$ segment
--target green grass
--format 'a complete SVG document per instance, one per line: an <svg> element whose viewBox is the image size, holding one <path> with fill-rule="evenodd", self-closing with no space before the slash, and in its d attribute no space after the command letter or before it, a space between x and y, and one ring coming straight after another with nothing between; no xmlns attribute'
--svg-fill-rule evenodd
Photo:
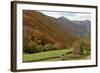
<svg viewBox="0 0 100 73"><path fill-rule="evenodd" d="M33 61L44 59L48 58L49 61L49 58L52 58L52 57L58 57L64 54L72 51L72 49L56 50L55 51L41 52L41 53L27 54L25 53L23 54L23 62L32 62ZM59 60L58 58L53 59L53 60ZM52 60L52 59L51 60Z"/></svg>
<svg viewBox="0 0 100 73"><path fill-rule="evenodd" d="M68 52L72 52L72 49L63 49L65 50L60 50L50 51L37 53L31 54L24 53L23 56L23 62L31 62L42 61L40 62L47 61L58 61L71 60L80 60L85 59L83 60L88 59L88 56L90 59L90 53L89 52L91 51L84 50L83 55L76 55Z"/></svg>
<svg viewBox="0 0 100 73"><path fill-rule="evenodd" d="M40 62L44 62L53 61L61 61L61 58L52 58L54 59L49 59L40 61Z"/></svg>

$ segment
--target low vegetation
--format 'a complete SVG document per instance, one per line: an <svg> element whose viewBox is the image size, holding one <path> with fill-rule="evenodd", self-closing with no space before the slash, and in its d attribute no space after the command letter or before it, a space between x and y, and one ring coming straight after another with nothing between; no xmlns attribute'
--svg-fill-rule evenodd
<svg viewBox="0 0 100 73"><path fill-rule="evenodd" d="M71 60L77 60L86 59L87 56L91 57L90 56L90 51L86 50L83 50L83 54L81 55L80 53L79 55L75 54L72 53L73 49L63 49L65 50L61 50L49 51L37 53L33 53L29 54L30 53L24 53L23 56L23 62L32 62L45 61L58 61Z"/></svg>
<svg viewBox="0 0 100 73"><path fill-rule="evenodd" d="M67 48L59 49L59 47L55 47L55 44L47 43L48 44L43 44L42 41L35 37L31 36L30 35L30 39L29 48L24 48L23 53L24 51L23 58L23 62L28 62L43 61L55 61L70 60L77 60L84 59L88 56L90 56L90 48L87 44L87 42L82 40L78 42L75 43L72 47L73 48L65 49Z"/></svg>
<svg viewBox="0 0 100 73"><path fill-rule="evenodd" d="M24 48L23 51L23 52L28 53L37 53L47 51L57 50L60 49L59 45L49 43L45 44L43 44L41 40L40 40L36 37L30 36L30 39L28 44L29 44L28 48Z"/></svg>

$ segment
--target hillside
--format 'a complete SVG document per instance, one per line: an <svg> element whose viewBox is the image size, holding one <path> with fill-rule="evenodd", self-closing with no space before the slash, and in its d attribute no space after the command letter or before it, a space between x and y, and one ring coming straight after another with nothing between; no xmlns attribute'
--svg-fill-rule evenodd
<svg viewBox="0 0 100 73"><path fill-rule="evenodd" d="M75 23L82 26L83 28L84 26L89 33L91 29L90 26L91 28L91 24L90 20L85 20L83 21L72 21Z"/></svg>
<svg viewBox="0 0 100 73"><path fill-rule="evenodd" d="M84 36L85 35L89 34L90 32L89 33L90 29L90 23L85 21L72 21L68 19L63 16L57 19L52 17L49 18L52 20L57 24L59 24L57 25L63 29L65 30L63 31L69 32L76 36L76 37L80 37L80 38Z"/></svg>
<svg viewBox="0 0 100 73"><path fill-rule="evenodd" d="M24 34L23 39L24 42L23 43L24 48L30 48L30 44L28 43L31 43L34 38L36 40L37 39L42 42L42 45L49 44L47 43L55 45L57 48L59 45L59 48L70 48L74 43L75 42L80 39L78 38L71 33L72 32L66 31L59 26L58 25L57 23L56 23L47 16L41 13L36 11L24 10L23 13L23 26L24 24L23 31L23 36Z"/></svg>

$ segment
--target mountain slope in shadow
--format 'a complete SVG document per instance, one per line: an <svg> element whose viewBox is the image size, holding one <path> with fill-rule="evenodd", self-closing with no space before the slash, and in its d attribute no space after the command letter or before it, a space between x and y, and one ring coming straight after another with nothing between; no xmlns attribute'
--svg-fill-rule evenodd
<svg viewBox="0 0 100 73"><path fill-rule="evenodd" d="M91 28L91 24L90 20L85 20L83 21L72 21L75 23L82 26L83 28L84 26L89 33L90 33Z"/></svg>
<svg viewBox="0 0 100 73"><path fill-rule="evenodd" d="M51 20L55 22L55 23L59 25L59 28L60 26L63 30L64 28L64 31L69 32L78 37L84 37L82 36L90 34L90 21L89 20L85 21L72 21L68 19L63 16L57 19L52 17L50 17Z"/></svg>

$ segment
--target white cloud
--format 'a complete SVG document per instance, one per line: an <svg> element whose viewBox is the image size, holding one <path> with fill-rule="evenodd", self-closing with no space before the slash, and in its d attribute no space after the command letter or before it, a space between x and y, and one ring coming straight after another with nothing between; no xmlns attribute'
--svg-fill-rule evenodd
<svg viewBox="0 0 100 73"><path fill-rule="evenodd" d="M63 15L59 12L52 12L40 11L44 14L50 16L57 18L61 17Z"/></svg>
<svg viewBox="0 0 100 73"><path fill-rule="evenodd" d="M86 13L76 12L78 13L74 12L66 12L68 11L64 12L60 12L50 11L39 11L46 15L56 18L58 18L62 16L63 16L71 20L82 20L80 21L87 20L91 20L91 14L90 13Z"/></svg>

